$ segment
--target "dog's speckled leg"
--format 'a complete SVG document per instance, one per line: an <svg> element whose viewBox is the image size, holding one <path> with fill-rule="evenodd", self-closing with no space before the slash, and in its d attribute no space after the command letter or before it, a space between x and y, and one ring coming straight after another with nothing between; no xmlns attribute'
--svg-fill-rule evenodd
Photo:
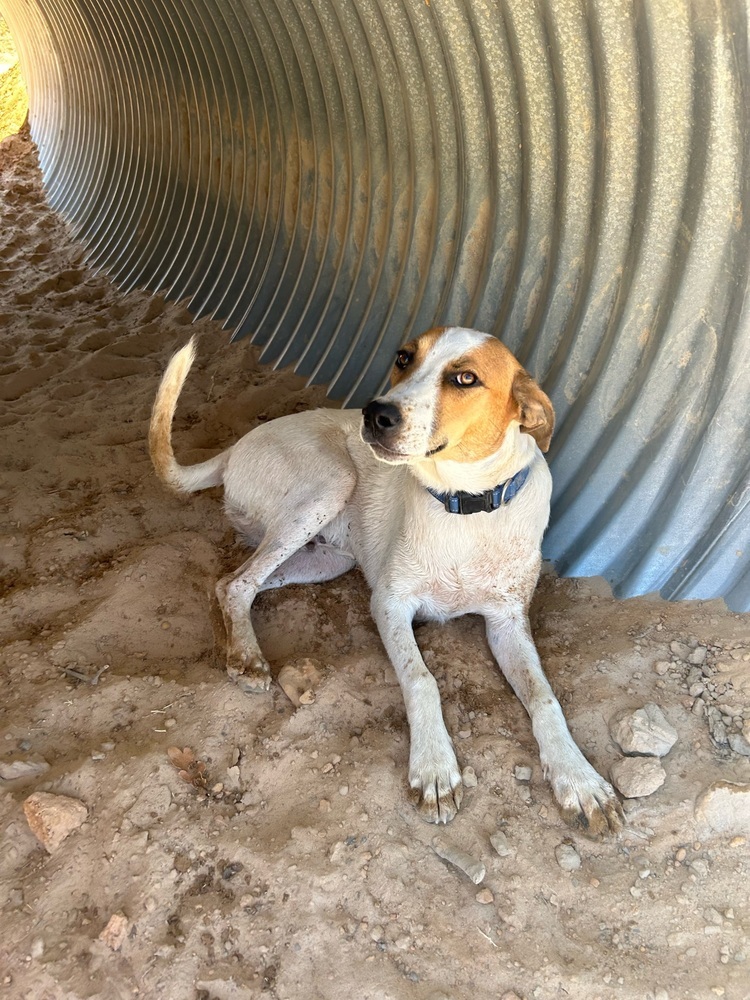
<svg viewBox="0 0 750 1000"><path fill-rule="evenodd" d="M566 821L595 836L616 833L622 828L622 810L614 791L585 758L571 736L560 706L544 673L530 633L527 616L521 608L516 611L510 609L487 620L487 636L492 651L505 676L529 714L533 731L539 746L542 765Z"/></svg>

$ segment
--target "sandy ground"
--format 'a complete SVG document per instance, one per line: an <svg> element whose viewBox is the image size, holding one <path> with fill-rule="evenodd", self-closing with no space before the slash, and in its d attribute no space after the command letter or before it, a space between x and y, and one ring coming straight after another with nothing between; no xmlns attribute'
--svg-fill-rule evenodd
<svg viewBox="0 0 750 1000"><path fill-rule="evenodd" d="M225 676L211 590L217 576L240 563L241 547L225 523L216 489L182 501L166 492L152 473L144 444L151 401L168 356L188 338L191 318L183 306L141 293L121 294L106 277L86 270L82 251L44 201L33 144L23 135L0 144L0 423L2 427L2 568L0 765L28 767L25 777L0 782L0 995L38 1000L144 997L156 1000L412 1000L495 998L745 998L750 996L750 853L741 815L726 833L716 834L696 817L695 800L713 781L750 781L750 759L710 739L706 709L716 706L735 735L750 718L750 622L716 601L673 605L649 597L617 603L601 580L561 580L545 572L533 606L533 628L546 668L583 750L604 774L620 755L607 730L614 713L655 701L678 732L678 743L665 759L666 783L650 797L626 801L627 830L614 842L593 842L563 825L542 775L527 717L492 664L477 618L418 628L419 641L438 681L461 763L478 776L456 821L439 836L485 862L482 887L437 856L431 845L437 830L416 818L406 791L407 733L401 694L369 616L366 586L356 571L329 584L262 594L254 610L258 633L275 673L296 658L312 656L322 672L314 703L296 709L276 684L267 695L245 696ZM230 347L216 323L199 321L199 360L181 399L174 436L181 461L204 458L261 421L325 401L290 373L262 370L246 342ZM22 806L38 790L70 796L85 804L88 819L50 855L29 830ZM181 777L167 750L187 747L205 766L205 789ZM702 669L669 649L672 642L707 648ZM581 867L563 871L554 852L564 842L575 847ZM508 854L499 857L488 839L499 830L507 837ZM531 783L516 780L515 766L530 765Z"/></svg>

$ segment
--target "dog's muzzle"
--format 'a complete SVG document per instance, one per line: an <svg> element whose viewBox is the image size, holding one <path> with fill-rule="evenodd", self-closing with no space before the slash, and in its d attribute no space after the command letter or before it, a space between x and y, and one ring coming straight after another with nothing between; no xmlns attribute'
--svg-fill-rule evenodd
<svg viewBox="0 0 750 1000"><path fill-rule="evenodd" d="M402 416L399 407L390 402L379 400L374 400L362 409L364 421L364 427L370 440L381 442L386 442L401 430Z"/></svg>

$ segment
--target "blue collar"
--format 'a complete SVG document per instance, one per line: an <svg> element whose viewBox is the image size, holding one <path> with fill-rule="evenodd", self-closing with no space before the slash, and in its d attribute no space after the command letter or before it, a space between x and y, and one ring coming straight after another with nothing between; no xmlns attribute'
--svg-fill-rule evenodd
<svg viewBox="0 0 750 1000"><path fill-rule="evenodd" d="M527 480L530 470L530 465L521 470L508 480L479 494L474 494L464 491L459 491L452 493L441 493L427 487L428 492L443 504L446 511L450 513L467 515L479 512L490 512L508 504L520 491Z"/></svg>

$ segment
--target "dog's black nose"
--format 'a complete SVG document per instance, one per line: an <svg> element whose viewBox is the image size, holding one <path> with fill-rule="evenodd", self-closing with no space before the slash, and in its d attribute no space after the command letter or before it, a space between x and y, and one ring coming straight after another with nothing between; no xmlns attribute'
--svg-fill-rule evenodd
<svg viewBox="0 0 750 1000"><path fill-rule="evenodd" d="M395 429L401 423L402 417L399 408L393 403L374 400L363 409L364 420L367 427L373 432L386 433Z"/></svg>

